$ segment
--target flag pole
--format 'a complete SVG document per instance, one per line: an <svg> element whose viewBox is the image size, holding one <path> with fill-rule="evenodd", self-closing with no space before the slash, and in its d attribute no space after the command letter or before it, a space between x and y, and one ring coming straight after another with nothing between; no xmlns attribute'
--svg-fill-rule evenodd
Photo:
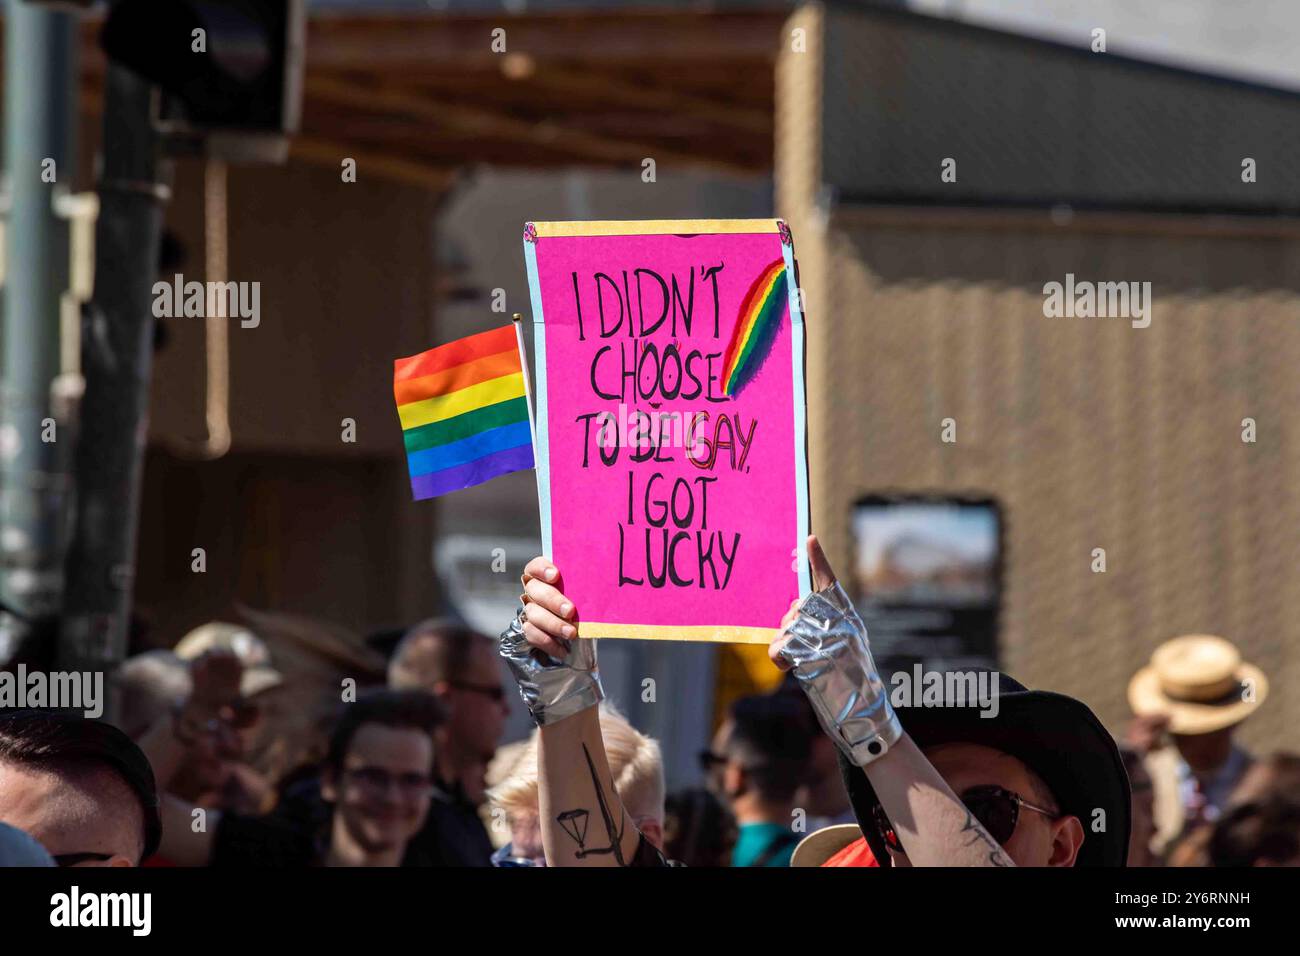
<svg viewBox="0 0 1300 956"><path fill-rule="evenodd" d="M513 313L512 319L515 329L517 344L520 356L522 373L532 442L536 459L536 430L533 405L533 394L527 354L523 332L522 317L521 313Z"/></svg>

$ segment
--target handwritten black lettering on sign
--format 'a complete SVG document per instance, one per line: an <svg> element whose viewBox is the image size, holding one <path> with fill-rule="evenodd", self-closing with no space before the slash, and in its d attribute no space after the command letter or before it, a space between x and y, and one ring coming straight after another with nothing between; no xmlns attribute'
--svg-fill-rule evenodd
<svg viewBox="0 0 1300 956"><path fill-rule="evenodd" d="M627 508L616 528L619 543L617 573L619 587L726 589L743 537L738 531L709 524L708 494L718 469L744 472L760 422L710 406L732 402L721 388L726 328L719 307L718 279L725 262L693 268L687 276L665 275L644 266L612 275L599 271L584 277L572 271L573 307L578 319L579 339L609 340L596 349L588 374L591 394L601 407L574 417L583 434L582 468L621 468L626 474ZM681 477L668 479L654 465L683 460L702 472L691 480ZM698 409L660 411L663 402L698 402ZM608 402L619 402L618 413L608 411Z"/></svg>

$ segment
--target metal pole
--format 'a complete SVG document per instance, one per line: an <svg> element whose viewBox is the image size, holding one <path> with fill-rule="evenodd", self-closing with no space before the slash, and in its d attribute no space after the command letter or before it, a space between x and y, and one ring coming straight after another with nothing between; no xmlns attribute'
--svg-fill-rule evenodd
<svg viewBox="0 0 1300 956"><path fill-rule="evenodd" d="M76 462L77 487L76 528L69 558L66 608L60 647L60 665L68 669L111 669L125 657L128 636L141 482L145 452L153 334L152 289L156 276L165 204L169 197L170 163L163 160L152 119L154 90L147 82L110 61L106 75L93 308L103 321L104 336L85 336L82 360L86 384Z"/></svg>
<svg viewBox="0 0 1300 956"><path fill-rule="evenodd" d="M74 176L74 125L77 114L77 14L14 0L5 3L4 159L8 193L3 292L2 381L0 388L0 598L35 622L58 614L63 586L63 564L73 439L67 409L56 409L51 390L60 371L60 299L69 286L69 229L55 211L55 195L69 192ZM31 629L10 620L8 632L0 633L0 662L7 658Z"/></svg>

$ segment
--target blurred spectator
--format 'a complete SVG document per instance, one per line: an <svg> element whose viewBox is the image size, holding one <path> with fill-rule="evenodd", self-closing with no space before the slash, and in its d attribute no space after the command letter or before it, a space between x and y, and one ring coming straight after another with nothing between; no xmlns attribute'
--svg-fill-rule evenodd
<svg viewBox="0 0 1300 956"><path fill-rule="evenodd" d="M113 676L120 695L119 726L132 740L141 737L160 719L170 714L174 707L189 696L191 686L189 665L170 650L151 650L130 657L121 664Z"/></svg>
<svg viewBox="0 0 1300 956"><path fill-rule="evenodd" d="M1274 796L1262 802L1245 803L1230 810L1214 824L1208 840L1208 862L1213 867L1300 866L1300 802Z"/></svg>
<svg viewBox="0 0 1300 956"><path fill-rule="evenodd" d="M636 827L656 848L663 848L665 803L662 759L658 743L637 731L621 714L606 703L601 705L599 716L601 732L615 790ZM510 828L511 841L492 855L493 864L500 866L546 866L539 821L539 800L537 750L538 733L535 729L517 760L512 773L490 791L489 797L495 810L503 811Z"/></svg>
<svg viewBox="0 0 1300 956"><path fill-rule="evenodd" d="M239 615L273 652L275 669L284 679L283 689L256 695L260 718L257 725L267 730L253 741L244 760L271 782L313 775L326 754L329 737L336 722L341 688L361 689L385 685L387 660L366 645L360 634L322 618L239 607Z"/></svg>
<svg viewBox="0 0 1300 956"><path fill-rule="evenodd" d="M501 670L494 640L465 626L444 620L428 620L409 629L396 649L388 670L388 685L395 689L421 689L438 697L449 718L439 733L438 777L450 789L459 787L467 799L477 805L484 799L483 774L501 738L509 712L506 691L501 682Z"/></svg>
<svg viewBox="0 0 1300 956"><path fill-rule="evenodd" d="M666 857L690 867L725 867L729 865L736 838L736 824L730 813L709 789L691 788L669 795L665 804L664 837L663 851Z"/></svg>
<svg viewBox="0 0 1300 956"><path fill-rule="evenodd" d="M230 719L212 727L212 732L196 735L164 789L196 804L255 814L267 809L273 796L270 784L245 763L247 727L256 723L257 704L243 699L231 708ZM152 732L172 734L172 715L191 694L190 664L169 650L154 650L138 654L124 662L113 677L121 695L121 728L132 738L140 741L153 761L158 749L147 737Z"/></svg>
<svg viewBox="0 0 1300 956"><path fill-rule="evenodd" d="M238 700L235 706L231 727L239 741L237 749L225 766L219 805L224 808L252 813L268 810L274 800L273 780L253 765L253 757L262 752L268 738L278 730L267 720L265 712L268 701L285 683L284 677L271 665L271 656L266 644L245 627L224 622L209 622L191 631L176 645L174 652L182 662L192 662L211 650L224 650L233 653L242 665Z"/></svg>
<svg viewBox="0 0 1300 956"><path fill-rule="evenodd" d="M1186 830L1176 839L1169 844L1164 853L1167 866L1179 868L1189 867L1202 868L1210 866L1209 855L1209 841L1213 831L1211 826L1203 824Z"/></svg>
<svg viewBox="0 0 1300 956"><path fill-rule="evenodd" d="M267 647L247 629L231 624L212 621L190 632L178 643L175 651L153 650L139 654L125 661L114 676L121 696L123 730L139 740L162 722L169 725L174 711L189 698L192 685L190 666L214 650L233 656L241 665L238 694L205 734L196 734L185 750L184 759L170 774L166 789L195 804L246 813L260 813L271 807L274 797L272 782L248 763L248 757L268 730L261 710L269 693L284 684L281 675L271 667ZM156 745L145 742L146 750L155 757ZM170 725L163 732L171 734Z"/></svg>
<svg viewBox="0 0 1300 956"><path fill-rule="evenodd" d="M1288 815L1278 804L1300 803L1300 756L1285 751L1253 763L1227 801L1223 817L1213 825L1205 824L1188 829L1169 847L1169 866L1188 867L1255 865L1274 865L1287 858L1278 848L1285 849L1285 832ZM1230 859L1240 859L1243 853L1257 853L1269 862L1248 864L1221 862Z"/></svg>
<svg viewBox="0 0 1300 956"><path fill-rule="evenodd" d="M425 829L412 844L412 852L420 855L424 865L488 866L493 847L477 813L485 798L485 773L501 737L509 712L495 641L463 625L444 620L429 620L413 626L398 644L388 669L388 685L395 689L419 689L437 696L448 718L436 735L435 801Z"/></svg>
<svg viewBox="0 0 1300 956"><path fill-rule="evenodd" d="M809 759L811 730L805 720L803 707L787 695L744 697L734 703L715 740L714 750L702 756L705 764L711 768L711 784L720 797L725 800L739 827L731 862L731 866L787 866L799 836L793 829L795 794L805 776Z"/></svg>
<svg viewBox="0 0 1300 956"><path fill-rule="evenodd" d="M0 868L23 867L52 867L56 864L41 844L25 832L0 822Z"/></svg>
<svg viewBox="0 0 1300 956"><path fill-rule="evenodd" d="M856 822L839 767L838 749L830 736L821 732L815 712L792 675L787 674L776 693L787 695L799 703L809 727L810 751L805 778L795 797L795 805L807 812L806 832L811 833L828 827Z"/></svg>
<svg viewBox="0 0 1300 956"><path fill-rule="evenodd" d="M530 737L502 744L497 750L485 776L488 787L488 799L480 810L480 816L488 830L494 850L510 842L510 832L506 815L499 807L494 807L491 802L491 795L494 789L515 775L526 758L536 759L532 752Z"/></svg>
<svg viewBox="0 0 1300 956"><path fill-rule="evenodd" d="M1141 755L1131 748L1121 747L1120 754L1129 777L1131 796L1131 824L1130 841L1127 865L1131 867L1146 867L1161 866L1162 862L1151 846L1155 833L1153 788L1150 776L1146 769Z"/></svg>
<svg viewBox="0 0 1300 956"><path fill-rule="evenodd" d="M186 662L195 660L208 651L218 649L230 651L241 661L242 669L240 689L243 697L250 699L282 685L285 679L272 665L270 652L265 643L245 627L223 622L209 622L189 632L175 645L174 652L179 659Z"/></svg>
<svg viewBox="0 0 1300 956"><path fill-rule="evenodd" d="M1233 740L1237 727L1264 702L1269 685L1261 669L1243 661L1235 645L1223 638L1207 635L1187 635L1167 641L1154 651L1150 664L1137 672L1128 686L1128 700L1137 718L1130 729L1128 743L1143 755L1154 787L1155 850L1160 852L1181 834L1204 824L1213 823L1223 812L1230 794L1246 773L1254 758ZM1175 747L1163 747L1162 737L1167 731Z"/></svg>
<svg viewBox="0 0 1300 956"><path fill-rule="evenodd" d="M205 829L196 833L189 825L193 809L170 795L164 801L167 828L162 854L182 865L271 867L328 866L387 866L410 865L406 858L409 842L423 824L433 794L434 732L442 718L437 700L422 692L377 690L364 694L354 703L344 704L322 767L317 791L327 810L322 815L278 812L267 816L250 816L213 810L205 811Z"/></svg>
<svg viewBox="0 0 1300 956"><path fill-rule="evenodd" d="M0 820L27 833L45 847L59 866L134 866L155 850L160 838L159 802L153 775L145 755L122 731L104 722L53 711L22 709L0 713Z"/></svg>
<svg viewBox="0 0 1300 956"><path fill-rule="evenodd" d="M1246 803L1264 801L1275 796L1300 801L1300 755L1288 752L1278 752L1252 764L1243 777L1229 799L1229 805L1233 807Z"/></svg>
<svg viewBox="0 0 1300 956"><path fill-rule="evenodd" d="M261 720L259 701L243 695L242 663L231 648L218 646L189 663L167 651L150 651L125 661L115 678L121 693L126 722L157 773L160 788L196 805L245 813L262 813L274 803L274 790L270 781L246 763L247 748ZM213 667L228 671L225 679L230 687L220 692L220 700L202 701L195 693L196 674L209 675Z"/></svg>

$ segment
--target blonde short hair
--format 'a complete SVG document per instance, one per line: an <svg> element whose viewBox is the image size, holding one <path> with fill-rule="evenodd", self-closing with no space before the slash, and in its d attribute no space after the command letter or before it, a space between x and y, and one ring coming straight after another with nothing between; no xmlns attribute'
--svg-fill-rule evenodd
<svg viewBox="0 0 1300 956"><path fill-rule="evenodd" d="M639 732L612 706L602 703L599 715L601 732L615 788L627 812L638 826L648 822L663 824L665 789L661 751L657 741ZM512 819L528 814L537 815L539 806L538 785L538 733L535 729L519 756L509 776L489 791L488 796L493 807L502 809Z"/></svg>

